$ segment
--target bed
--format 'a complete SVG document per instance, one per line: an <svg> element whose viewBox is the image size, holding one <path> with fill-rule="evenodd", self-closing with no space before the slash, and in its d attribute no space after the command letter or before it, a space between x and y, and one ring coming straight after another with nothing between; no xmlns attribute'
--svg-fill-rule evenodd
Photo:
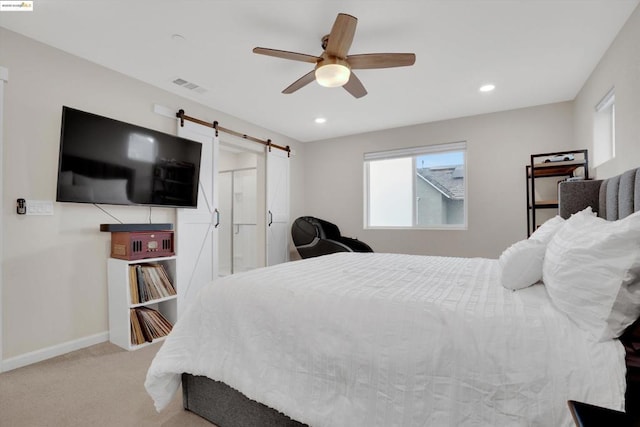
<svg viewBox="0 0 640 427"><path fill-rule="evenodd" d="M229 276L206 287L178 321L148 369L145 385L158 411L165 407L182 384L184 407L220 426L465 426L494 425L527 426L572 426L567 400L581 401L617 410L625 409L625 348L617 338L639 316L640 300L637 278L640 267L640 215L633 201L640 188L640 175L635 170L609 180L562 183L560 189L561 215L545 223L530 237L505 250L500 259L432 257L374 253L341 253L301 260ZM603 239L603 245L584 249ZM585 262L597 271L592 275Z"/></svg>

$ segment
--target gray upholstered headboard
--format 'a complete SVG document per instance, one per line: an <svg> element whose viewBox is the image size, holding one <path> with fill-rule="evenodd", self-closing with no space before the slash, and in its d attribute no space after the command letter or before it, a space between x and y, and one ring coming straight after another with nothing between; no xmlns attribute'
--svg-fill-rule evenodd
<svg viewBox="0 0 640 427"><path fill-rule="evenodd" d="M617 220L640 210L640 168L627 171L622 174L602 180L568 181L559 183L559 215L566 219L571 215L589 206L601 217L610 220Z"/></svg>

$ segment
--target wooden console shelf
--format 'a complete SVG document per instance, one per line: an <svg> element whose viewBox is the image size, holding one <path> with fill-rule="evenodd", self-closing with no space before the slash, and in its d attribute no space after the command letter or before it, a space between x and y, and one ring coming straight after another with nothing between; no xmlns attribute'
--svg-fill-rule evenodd
<svg viewBox="0 0 640 427"><path fill-rule="evenodd" d="M558 162L537 163L533 165L535 177L556 176L572 176L575 170L584 166L584 161L562 161ZM529 167L528 172L530 178L530 168Z"/></svg>

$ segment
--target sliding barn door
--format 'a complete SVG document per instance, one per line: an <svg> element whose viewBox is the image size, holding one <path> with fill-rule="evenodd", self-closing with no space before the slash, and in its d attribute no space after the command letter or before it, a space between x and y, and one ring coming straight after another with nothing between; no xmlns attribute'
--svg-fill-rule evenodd
<svg viewBox="0 0 640 427"><path fill-rule="evenodd" d="M271 149L271 151L267 150L266 157L266 185L267 221L267 266L289 261L289 237L290 233L289 216L289 195L290 191L289 176L289 160L287 152L277 149Z"/></svg>
<svg viewBox="0 0 640 427"><path fill-rule="evenodd" d="M194 299L201 288L209 283L218 276L218 227L219 222L217 182L219 142L214 129L189 122L185 120L183 128L178 121L178 136L202 143L202 156L197 209L189 209L183 208L177 209L176 244L176 278L178 297L178 317Z"/></svg>

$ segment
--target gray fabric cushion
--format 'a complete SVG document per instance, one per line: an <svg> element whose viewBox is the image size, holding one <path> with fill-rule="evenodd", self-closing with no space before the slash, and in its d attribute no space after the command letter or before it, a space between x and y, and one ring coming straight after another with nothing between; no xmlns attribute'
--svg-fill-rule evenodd
<svg viewBox="0 0 640 427"><path fill-rule="evenodd" d="M599 203L598 216L604 218L608 217L607 216L606 201L607 188L608 188L607 184L608 184L607 180L603 180L602 183L600 187L599 196Z"/></svg>
<svg viewBox="0 0 640 427"><path fill-rule="evenodd" d="M588 206L597 211L598 216L610 220L620 219L640 210L640 167L604 180L565 182L559 184L559 215L567 220L573 213L578 212Z"/></svg>
<svg viewBox="0 0 640 427"><path fill-rule="evenodd" d="M573 214L582 210L590 206L594 211L599 212L600 191L602 180L584 180L582 181L564 181L559 183L559 214L562 218L567 219Z"/></svg>
<svg viewBox="0 0 640 427"><path fill-rule="evenodd" d="M308 427L307 425L294 420L283 414L263 404L250 399L240 392L221 382L213 380L203 376L198 376L182 373L183 403L184 408L219 426L226 427L244 427L249 426L272 427Z"/></svg>
<svg viewBox="0 0 640 427"><path fill-rule="evenodd" d="M618 206L620 177L620 175L607 179L606 200L605 198L606 206L606 219L612 221L619 219Z"/></svg>
<svg viewBox="0 0 640 427"><path fill-rule="evenodd" d="M634 212L636 211L640 211L640 169L636 169L637 173L636 174L635 181L634 202Z"/></svg>
<svg viewBox="0 0 640 427"><path fill-rule="evenodd" d="M634 194L634 188L636 180L636 169L627 171L621 175L618 192L618 217L623 218L633 213L634 211L634 198L629 196Z"/></svg>

